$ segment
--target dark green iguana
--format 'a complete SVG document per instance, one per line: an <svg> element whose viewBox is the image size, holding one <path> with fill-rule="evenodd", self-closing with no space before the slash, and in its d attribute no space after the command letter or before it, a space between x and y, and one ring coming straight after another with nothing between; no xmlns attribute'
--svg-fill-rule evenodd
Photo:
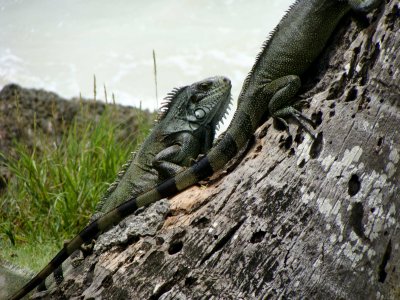
<svg viewBox="0 0 400 300"><path fill-rule="evenodd" d="M68 243L54 259L37 275L22 288L12 299L20 299L39 285L39 290L45 290L47 286L53 282L60 283L63 279L63 268L62 264L72 253L79 255L76 251L85 243L89 243L100 233L108 229L111 225L119 223L121 219L131 213L122 206L111 213L106 213L125 201L153 187L167 178L172 177L186 167L190 166L199 154L205 154L212 146L216 130L220 122L227 112L231 97L230 93L231 87L230 79L220 76L206 79L188 86L173 90L167 97L162 107L155 126L138 151L124 166L118 177L117 181L112 184L97 207L91 223L77 236ZM54 276L45 280L52 272ZM64 267L69 268L72 261Z"/></svg>

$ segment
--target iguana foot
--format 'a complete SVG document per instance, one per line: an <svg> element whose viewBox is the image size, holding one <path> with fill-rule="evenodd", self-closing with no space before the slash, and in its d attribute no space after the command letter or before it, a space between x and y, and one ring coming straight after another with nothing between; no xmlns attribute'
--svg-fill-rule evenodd
<svg viewBox="0 0 400 300"><path fill-rule="evenodd" d="M190 163L191 167L192 166L203 158L206 157L206 154L199 154L196 159L191 158Z"/></svg>
<svg viewBox="0 0 400 300"><path fill-rule="evenodd" d="M292 117L296 120L300 127L304 129L313 139L316 139L316 136L314 132L308 127L311 126L314 130L315 128L315 123L307 116L303 114L303 113L291 106L289 106L275 113L273 117L278 120L284 125L288 135L291 135L288 124L284 117Z"/></svg>
<svg viewBox="0 0 400 300"><path fill-rule="evenodd" d="M313 132L308 127L305 123L309 123L314 129L314 123L306 116L294 107L304 103L304 100L298 101L295 100L294 97L300 88L301 84L300 78L295 75L288 75L279 78L271 82L265 86L265 94L273 95L268 105L268 110L271 116L275 118L280 120L285 126L289 134L288 125L284 118L289 117L293 117L305 130L308 133L314 138L316 137Z"/></svg>
<svg viewBox="0 0 400 300"><path fill-rule="evenodd" d="M93 239L90 243L86 243L82 245L81 245L80 249L84 255L85 257L90 254L91 254L95 245L95 240Z"/></svg>
<svg viewBox="0 0 400 300"><path fill-rule="evenodd" d="M91 253L95 244L95 239L93 239L90 243L86 243L81 245L79 248L80 251L86 256ZM64 248L66 248L70 242L70 240L64 240L63 243Z"/></svg>
<svg viewBox="0 0 400 300"><path fill-rule="evenodd" d="M298 122L299 126L303 128L314 140L317 138L313 131L309 129L309 128L306 123L307 123L313 127L314 129L315 127L315 125L313 121L303 114L301 112L297 111L297 112L292 114L291 116Z"/></svg>

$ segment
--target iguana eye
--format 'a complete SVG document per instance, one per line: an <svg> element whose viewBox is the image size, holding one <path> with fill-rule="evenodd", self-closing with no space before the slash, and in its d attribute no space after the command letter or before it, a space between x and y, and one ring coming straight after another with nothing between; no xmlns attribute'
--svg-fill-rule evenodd
<svg viewBox="0 0 400 300"><path fill-rule="evenodd" d="M199 109L195 111L195 115L197 119L203 119L206 115L205 111L203 109Z"/></svg>
<svg viewBox="0 0 400 300"><path fill-rule="evenodd" d="M212 84L211 82L204 82L200 84L199 83L198 88L199 90L204 91L208 90Z"/></svg>

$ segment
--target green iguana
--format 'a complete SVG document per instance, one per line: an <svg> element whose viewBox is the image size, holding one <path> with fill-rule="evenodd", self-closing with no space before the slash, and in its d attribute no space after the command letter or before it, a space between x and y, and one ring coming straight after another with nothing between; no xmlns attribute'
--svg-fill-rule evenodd
<svg viewBox="0 0 400 300"><path fill-rule="evenodd" d="M73 261L63 266L62 264L71 254L80 255L79 250L83 244L89 243L100 233L108 229L112 225L120 222L122 215L127 216L125 209L115 210L113 214L106 213L125 201L153 187L167 178L171 177L191 165L200 154L205 154L212 146L215 134L220 122L227 112L231 97L231 84L229 79L221 76L206 79L188 86L173 90L165 99L155 126L138 151L124 166L117 179L110 187L97 207L91 223L77 236L35 277L24 286L12 299L19 299L23 297L38 285L40 290L45 290L52 282L59 283L63 280L63 268L69 268ZM47 277L53 272L53 277Z"/></svg>

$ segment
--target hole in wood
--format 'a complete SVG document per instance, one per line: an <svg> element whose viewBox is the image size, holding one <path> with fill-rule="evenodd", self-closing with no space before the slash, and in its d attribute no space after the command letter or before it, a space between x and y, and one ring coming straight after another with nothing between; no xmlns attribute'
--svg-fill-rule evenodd
<svg viewBox="0 0 400 300"><path fill-rule="evenodd" d="M313 113L311 117L316 127L317 127L322 124L323 119L322 118L323 114L322 111L318 111L317 113Z"/></svg>
<svg viewBox="0 0 400 300"><path fill-rule="evenodd" d="M381 137L378 139L377 146L380 147L381 147L383 142L383 137Z"/></svg>
<svg viewBox="0 0 400 300"><path fill-rule="evenodd" d="M185 281L185 286L190 286L194 284L195 282L196 284L197 278L195 277L190 276L186 278Z"/></svg>
<svg viewBox="0 0 400 300"><path fill-rule="evenodd" d="M386 266L388 262L390 259L392 249L391 240L389 240L389 241L382 259L382 261L379 267L378 277L378 281L382 283L384 283L387 275L386 268Z"/></svg>
<svg viewBox="0 0 400 300"><path fill-rule="evenodd" d="M102 286L105 288L106 288L110 287L113 283L113 279L111 275L107 275L103 280L102 282Z"/></svg>
<svg viewBox="0 0 400 300"><path fill-rule="evenodd" d="M299 163L298 167L299 165L299 168L303 168L305 165L306 161L304 159Z"/></svg>
<svg viewBox="0 0 400 300"><path fill-rule="evenodd" d="M291 148L293 141L292 136L288 136L285 140L285 141L284 145L287 150L289 150Z"/></svg>
<svg viewBox="0 0 400 300"><path fill-rule="evenodd" d="M302 134L301 133L297 133L294 140L297 144L301 144L303 142L304 138Z"/></svg>
<svg viewBox="0 0 400 300"><path fill-rule="evenodd" d="M364 227L362 221L364 214L364 210L363 205L361 202L357 202L352 205L349 223L352 227L354 232L360 237L364 237Z"/></svg>
<svg viewBox="0 0 400 300"><path fill-rule="evenodd" d="M358 175L354 174L353 174L350 179L348 183L348 194L351 196L355 196L359 191L361 187L361 183L359 178Z"/></svg>
<svg viewBox="0 0 400 300"><path fill-rule="evenodd" d="M169 247L168 252L171 255L173 255L181 251L183 247L183 242L181 241L175 241L171 243Z"/></svg>
<svg viewBox="0 0 400 300"><path fill-rule="evenodd" d="M156 237L155 240L156 240L156 244L159 246L163 244L164 242L164 238L160 237Z"/></svg>
<svg viewBox="0 0 400 300"><path fill-rule="evenodd" d="M323 148L323 134L321 131L319 134L318 132L317 138L314 140L312 145L311 146L309 154L312 159L318 158Z"/></svg>
<svg viewBox="0 0 400 300"><path fill-rule="evenodd" d="M192 223L191 225L199 228L203 228L207 227L210 222L210 220L206 217L199 217L201 218L196 218Z"/></svg>
<svg viewBox="0 0 400 300"><path fill-rule="evenodd" d="M348 102L349 102L353 101L357 99L358 92L356 88L354 87L352 87L347 94L345 101Z"/></svg>
<svg viewBox="0 0 400 300"><path fill-rule="evenodd" d="M256 243L260 243L263 239L265 237L266 233L265 231L256 231L258 232L254 232L250 240L250 242L254 244Z"/></svg>

